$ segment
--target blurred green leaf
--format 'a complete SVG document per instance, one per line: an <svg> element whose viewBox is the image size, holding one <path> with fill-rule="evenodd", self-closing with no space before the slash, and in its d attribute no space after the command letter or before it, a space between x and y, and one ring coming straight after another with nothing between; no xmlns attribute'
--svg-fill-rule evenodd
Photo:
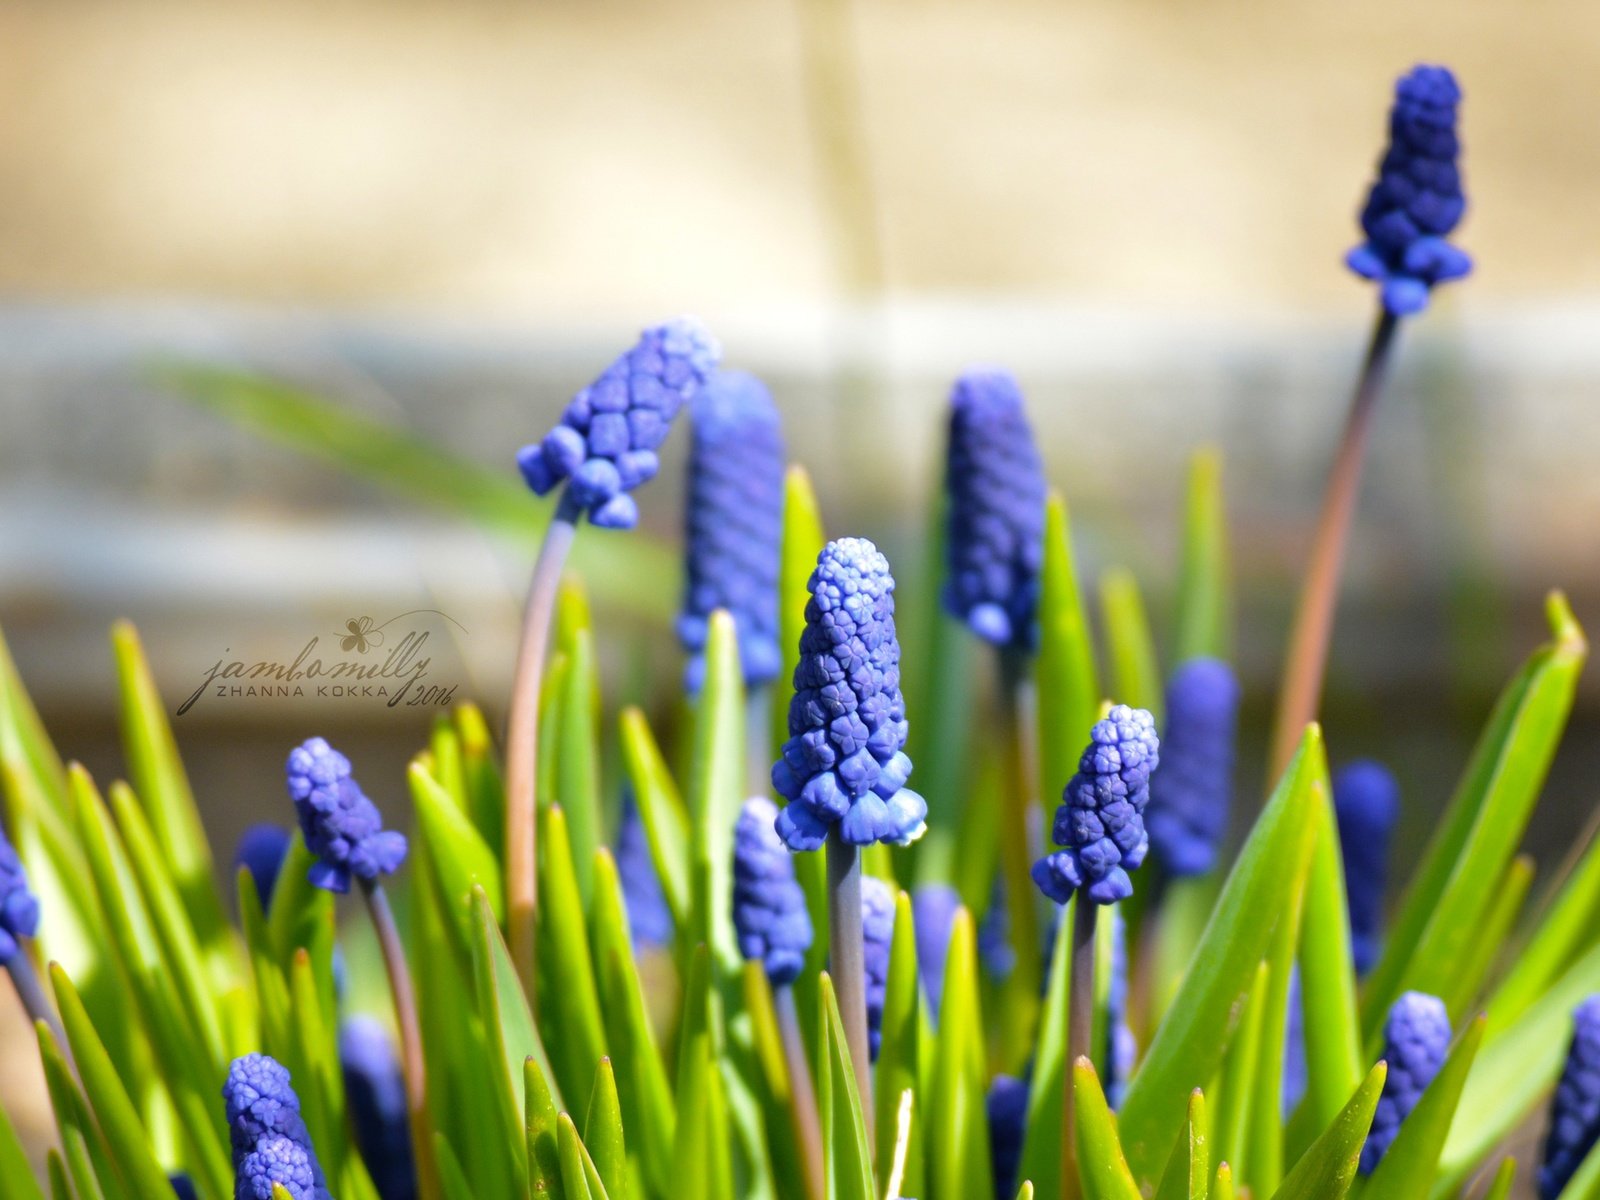
<svg viewBox="0 0 1600 1200"><path fill-rule="evenodd" d="M61 1153L53 1147L47 1151L47 1176L49 1184L51 1200L74 1200ZM44 1200L43 1196L26 1172L26 1162L23 1163L24 1173L20 1176L22 1193L17 1200Z"/></svg>
<svg viewBox="0 0 1600 1200"><path fill-rule="evenodd" d="M1060 1137L1064 1084L1065 1036L1070 988L1070 934L1076 898L1060 908L1029 1096L1028 1115L1019 1174L1033 1181L1038 1195L1051 1198L1061 1193L1061 1162Z"/></svg>
<svg viewBox="0 0 1600 1200"><path fill-rule="evenodd" d="M1484 913L1477 940L1469 947L1458 974L1454 992L1444 997L1450 1014L1463 1014L1471 1011L1495 965L1502 957L1534 879L1535 865L1531 856L1519 855L1510 863L1502 877L1491 889L1492 901Z"/></svg>
<svg viewBox="0 0 1600 1200"><path fill-rule="evenodd" d="M1214 1185L1211 1191L1212 1200L1235 1200L1236 1195L1231 1167L1226 1163L1220 1163L1217 1168Z"/></svg>
<svg viewBox="0 0 1600 1200"><path fill-rule="evenodd" d="M761 1108L772 1186L778 1195L796 1200L807 1200L816 1193L810 1188L811 1164L804 1161L802 1120L816 1120L814 1092L811 1088L809 1067L798 1088L791 1074L774 993L760 959L746 959L741 977L744 1012L750 1023L753 1057L757 1074L756 1099ZM793 991L786 988L784 997L793 1016ZM806 1096L805 1107L811 1111L802 1113L801 1088Z"/></svg>
<svg viewBox="0 0 1600 1200"><path fill-rule="evenodd" d="M1077 1156L1080 1177L1085 1200L1141 1200L1141 1194L1128 1168L1118 1137L1115 1119L1110 1111L1093 1065L1087 1058L1079 1058L1073 1065L1074 1110L1076 1121Z"/></svg>
<svg viewBox="0 0 1600 1200"><path fill-rule="evenodd" d="M1485 1194L1484 1200L1509 1200L1516 1175L1516 1160L1508 1157L1500 1164L1489 1189ZM1593 1173L1585 1177L1590 1184L1600 1184L1600 1155L1591 1154ZM1579 1192L1580 1198L1591 1193ZM1584 1166L1588 1167L1590 1164L1587 1160ZM1580 1167L1580 1174L1586 1173Z"/></svg>
<svg viewBox="0 0 1600 1200"><path fill-rule="evenodd" d="M709 949L701 943L692 954L685 990L682 1031L679 1040L679 1065L676 1092L677 1119L673 1155L673 1172L682 1200L733 1200L734 1192L730 1147L731 1135L717 1065L716 1039L711 1017L712 985Z"/></svg>
<svg viewBox="0 0 1600 1200"><path fill-rule="evenodd" d="M693 755L689 775L691 862L691 943L702 942L712 949L720 977L737 978L741 961L734 939L732 916L732 857L729 849L744 796L745 764L744 690L735 624L726 610L718 610L711 616L705 651L705 678L695 711Z"/></svg>
<svg viewBox="0 0 1600 1200"><path fill-rule="evenodd" d="M1242 1187L1251 1178L1247 1153L1252 1102L1257 1098L1256 1080L1270 972L1266 963L1260 963L1235 1026L1227 1038L1214 1107L1213 1130L1216 1157L1230 1163Z"/></svg>
<svg viewBox="0 0 1600 1200"><path fill-rule="evenodd" d="M447 1138L442 1133L434 1133L435 1155L439 1171L443 1200L476 1200L475 1195ZM293 1200L290 1196L279 1197L275 1196L274 1200Z"/></svg>
<svg viewBox="0 0 1600 1200"><path fill-rule="evenodd" d="M26 1153L17 1135L4 1106L0 1106L0 1178L5 1180L11 1200L44 1200L44 1196L33 1178Z"/></svg>
<svg viewBox="0 0 1600 1200"><path fill-rule="evenodd" d="M1067 507L1059 492L1052 492L1047 502L1039 601L1039 643L1034 672L1037 696L1037 752L1039 768L1038 793L1048 809L1068 783L1076 768L1077 757L1097 716L1102 695L1097 678L1093 643L1080 592L1072 549ZM1052 1196L1056 1193L1035 1177L1041 1195Z"/></svg>
<svg viewBox="0 0 1600 1200"><path fill-rule="evenodd" d="M901 890L896 897L896 913L881 1025L880 1051L876 1066L875 1089L876 1129L893 1129L901 1093L907 1089L916 1090L918 1082L920 1015L920 989L913 910L909 894ZM902 1187L909 1196L923 1195L924 1150L920 1116L914 1108ZM892 1162L891 1155L878 1155L876 1178L880 1192L886 1191Z"/></svg>
<svg viewBox="0 0 1600 1200"><path fill-rule="evenodd" d="M472 703L458 703L452 707L462 751L462 773L468 799L468 810L475 827L497 861L504 863L505 797L503 778L495 754L491 733L481 711Z"/></svg>
<svg viewBox="0 0 1600 1200"><path fill-rule="evenodd" d="M652 859L675 923L680 930L689 926L691 899L687 816L674 781L641 709L629 706L620 713L621 744L626 767L651 850Z"/></svg>
<svg viewBox="0 0 1600 1200"><path fill-rule="evenodd" d="M1112 676L1111 697L1116 702L1150 710L1160 727L1163 717L1164 690L1153 637L1136 577L1127 569L1116 567L1106 570L1100 579L1100 603ZM1077 742L1082 743L1087 735L1080 735Z"/></svg>
<svg viewBox="0 0 1600 1200"><path fill-rule="evenodd" d="M579 890L586 904L593 893L592 866L594 854L603 839L600 790L598 714L599 682L591 630L579 629L572 634L572 645L558 703L561 707L555 760L556 770L555 796L567 817Z"/></svg>
<svg viewBox="0 0 1600 1200"><path fill-rule="evenodd" d="M863 1108L831 979L825 973L821 978L821 1004L822 1018L818 1065L818 1095L823 1136L827 1200L873 1200L875 1195L872 1171L872 1157L867 1138ZM960 1195L965 1193L952 1192L939 1194Z"/></svg>
<svg viewBox="0 0 1600 1200"><path fill-rule="evenodd" d="M1276 917L1286 911L1309 865L1318 823L1316 800L1326 769L1320 730L1310 725L1295 756L1236 861L1181 986L1131 1084L1120 1113L1122 1141L1131 1168L1142 1187L1153 1185L1186 1114L1187 1098L1194 1088L1207 1085L1219 1066L1223 1047L1217 1031L1226 1028L1235 1003L1248 991L1272 937Z"/></svg>
<svg viewBox="0 0 1600 1200"><path fill-rule="evenodd" d="M1281 1182L1285 1158L1282 1113L1282 1096L1292 983L1309 880L1303 876L1286 910L1280 915L1266 963L1268 973L1259 1021L1258 1044L1247 1129L1245 1157L1239 1175L1254 1195L1269 1195ZM1314 789L1321 791L1321 781L1314 782Z"/></svg>
<svg viewBox="0 0 1600 1200"><path fill-rule="evenodd" d="M598 1193L590 1187L590 1173L592 1169L571 1117L563 1112L557 1116L557 1140L561 1171L565 1193L572 1200L606 1200L603 1187Z"/></svg>
<svg viewBox="0 0 1600 1200"><path fill-rule="evenodd" d="M1180 663L1195 657L1231 658L1233 637L1233 614L1229 544L1222 480L1223 470L1222 457L1213 446L1197 450L1191 458L1186 499L1181 567L1179 576L1177 626L1173 661Z"/></svg>
<svg viewBox="0 0 1600 1200"><path fill-rule="evenodd" d="M40 1023L36 1028L43 1071L67 1170L78 1196L95 1200L126 1200L128 1193L124 1191L104 1137L92 1117L82 1088L49 1029Z"/></svg>
<svg viewBox="0 0 1600 1200"><path fill-rule="evenodd" d="M281 966L286 966L296 948L314 948L325 929L333 923L334 899L331 893L310 883L308 872L316 860L305 845L303 834L295 828L274 886L267 920L274 960Z"/></svg>
<svg viewBox="0 0 1600 1200"><path fill-rule="evenodd" d="M1341 1200L1348 1192L1355 1175L1361 1150L1367 1136L1386 1075L1386 1065L1380 1061L1371 1071L1335 1120L1312 1145L1273 1194L1273 1200Z"/></svg>
<svg viewBox="0 0 1600 1200"><path fill-rule="evenodd" d="M780 684L791 680L799 659L799 639L805 625L805 608L810 596L808 583L826 539L820 509L808 473L799 464L791 464L786 471L784 490L784 509L779 568L779 644L783 659ZM780 746L788 737L787 706L780 703L773 706L773 746Z"/></svg>
<svg viewBox="0 0 1600 1200"><path fill-rule="evenodd" d="M524 1065L525 1103L524 1133L529 1177L529 1196L533 1198L547 1197L551 1200L563 1200L565 1193L562 1178L556 1128L558 1108L549 1088L548 1076L531 1056Z"/></svg>
<svg viewBox="0 0 1600 1200"><path fill-rule="evenodd" d="M928 1107L926 1136L930 1190L936 1196L976 1196L992 1185L986 1109L985 1041L977 987L980 978L972 917L965 908L958 909L951 924L935 1047L934 1085L926 1100Z"/></svg>
<svg viewBox="0 0 1600 1200"><path fill-rule="evenodd" d="M588 1148L594 1168L608 1194L622 1200L626 1195L627 1156L625 1147L623 1121L617 1087L610 1060L603 1058L598 1067L589 1102L583 1134L584 1145Z"/></svg>
<svg viewBox="0 0 1600 1200"><path fill-rule="evenodd" d="M1361 1191L1362 1200L1405 1200L1425 1196L1432 1182L1469 1072L1483 1038L1486 1019L1480 1016L1461 1035L1439 1072L1400 1127L1399 1132Z"/></svg>
<svg viewBox="0 0 1600 1200"><path fill-rule="evenodd" d="M1206 1200L1210 1178L1210 1162L1204 1092L1197 1088L1190 1094L1186 1122L1181 1130L1154 1200Z"/></svg>
<svg viewBox="0 0 1600 1200"><path fill-rule="evenodd" d="M1538 649L1503 694L1474 752L1466 773L1407 890L1380 961L1369 978L1363 996L1363 1030L1369 1052L1379 1043L1384 1016L1398 994L1409 989L1451 996L1493 896L1483 881L1499 878L1514 855L1567 720L1577 678L1587 654L1587 644L1562 595L1553 593L1546 604L1553 639Z"/></svg>
<svg viewBox="0 0 1600 1200"><path fill-rule="evenodd" d="M585 1095L597 1062L606 1054L604 1026L585 925L584 910L577 888L564 812L557 804L539 812L542 867L539 876L539 934L537 942L541 971L541 1009L554 1034L552 1064L561 1094L571 1096Z"/></svg>
<svg viewBox="0 0 1600 1200"><path fill-rule="evenodd" d="M423 846L432 863L463 947L471 947L474 936L471 906L474 888L481 888L497 920L504 914L504 889L500 862L464 812L455 804L446 790L418 763L412 763L407 772Z"/></svg>

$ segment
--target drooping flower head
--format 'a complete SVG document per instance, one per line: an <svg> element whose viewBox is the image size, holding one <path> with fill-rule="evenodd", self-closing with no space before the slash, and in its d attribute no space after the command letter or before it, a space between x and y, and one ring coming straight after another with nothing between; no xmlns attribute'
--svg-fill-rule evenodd
<svg viewBox="0 0 1600 1200"><path fill-rule="evenodd" d="M876 1061L881 1047L881 1032L886 996L896 912L895 893L890 885L875 877L863 876L861 882L865 991L871 1061Z"/></svg>
<svg viewBox="0 0 1600 1200"><path fill-rule="evenodd" d="M269 822L250 826L240 838L235 848L233 863L235 871L243 867L250 872L263 910L268 910L282 865L292 839L290 832L281 826Z"/></svg>
<svg viewBox="0 0 1600 1200"><path fill-rule="evenodd" d="M40 916L39 904L29 887L26 872L14 847L5 835L4 830L0 828L0 966L8 962L19 952L18 937L31 937L36 933Z"/></svg>
<svg viewBox="0 0 1600 1200"><path fill-rule="evenodd" d="M1166 727L1161 739L1162 770L1151 782L1149 807L1144 817L1156 862L1172 877L1198 876L1214 868L1220 842L1226 830L1232 796L1239 686L1230 665L1215 658L1194 658L1183 663L1173 672L1166 689Z"/></svg>
<svg viewBox="0 0 1600 1200"><path fill-rule="evenodd" d="M1027 1080L1001 1074L994 1078L986 1098L986 1113L988 1121L996 1200L1013 1200L1017 1191L1017 1176L1023 1149L1030 1096L1030 1085Z"/></svg>
<svg viewBox="0 0 1600 1200"><path fill-rule="evenodd" d="M1035 862L1032 877L1045 894L1062 905L1078 890L1095 904L1113 904L1132 895L1132 882L1127 872L1140 866L1149 847L1143 816L1149 797L1149 778L1159 763L1159 742L1150 712L1118 704L1092 728L1090 744L1084 751L1077 772L1066 787L1053 825L1053 841L1062 848Z"/></svg>
<svg viewBox="0 0 1600 1200"><path fill-rule="evenodd" d="M295 1200L331 1200L286 1069L269 1056L253 1053L234 1060L222 1089L236 1181L235 1200L272 1200L272 1184L283 1186Z"/></svg>
<svg viewBox="0 0 1600 1200"><path fill-rule="evenodd" d="M929 1002L931 1015L937 1020L942 998L942 990L950 940L955 915L962 905L960 896L955 888L942 884L926 884L915 888L911 895L919 979Z"/></svg>
<svg viewBox="0 0 1600 1200"><path fill-rule="evenodd" d="M663 947L671 944L675 928L673 917L651 854L647 833L631 789L625 787L616 848L617 866L626 906L632 940L636 949L642 946Z"/></svg>
<svg viewBox="0 0 1600 1200"><path fill-rule="evenodd" d="M382 1200L415 1200L417 1187L402 1069L393 1038L382 1024L369 1016L357 1015L345 1019L339 1030L340 1065L354 1139Z"/></svg>
<svg viewBox="0 0 1600 1200"><path fill-rule="evenodd" d="M308 873L310 883L337 893L348 892L351 876L369 882L397 870L406 858L407 842L403 834L383 829L381 813L353 779L350 761L319 737L312 737L290 752L287 763L287 787L295 806L306 845L317 860Z"/></svg>
<svg viewBox="0 0 1600 1200"><path fill-rule="evenodd" d="M686 581L683 610L677 621L678 636L691 657L684 676L688 692L697 693L702 683L709 618L716 609L726 609L735 620L744 679L748 688L766 684L781 674L782 658L778 643L778 578L784 495L785 449L777 410L764 383L746 372L719 370L691 401L692 442L686 522Z"/></svg>
<svg viewBox="0 0 1600 1200"><path fill-rule="evenodd" d="M1553 1099L1538 1181L1540 1200L1556 1200L1600 1138L1600 995L1591 995L1578 1006L1573 1015L1573 1034L1563 1071Z"/></svg>
<svg viewBox="0 0 1600 1200"><path fill-rule="evenodd" d="M1448 1052L1452 1031L1444 1003L1435 996L1413 991L1402 994L1391 1007L1385 1028L1384 1059L1388 1065L1386 1079L1375 1110L1372 1125L1360 1155L1359 1170L1364 1175L1371 1174L1391 1146L1402 1125L1442 1067Z"/></svg>
<svg viewBox="0 0 1600 1200"><path fill-rule="evenodd" d="M760 960L774 988L789 985L800 975L814 935L804 893L796 878L793 857L776 833L777 806L764 795L746 801L735 827L733 855L733 915L740 952L748 960Z"/></svg>
<svg viewBox="0 0 1600 1200"><path fill-rule="evenodd" d="M633 528L639 515L631 490L654 477L659 467L657 452L681 406L705 384L720 356L719 346L697 322L684 317L643 332L636 346L620 357L569 402L558 425L540 442L523 447L517 461L528 487L541 497L567 481L562 500L562 514L573 520L586 511L592 524L609 528Z"/></svg>
<svg viewBox="0 0 1600 1200"><path fill-rule="evenodd" d="M1391 772L1377 761L1359 760L1346 765L1332 778L1333 796L1342 853L1350 920L1352 957L1358 974L1365 974L1375 964L1381 951L1390 840L1400 809L1399 787Z"/></svg>
<svg viewBox="0 0 1600 1200"><path fill-rule="evenodd" d="M790 802L779 815L777 829L785 844L795 851L817 850L835 825L846 843L859 846L880 842L908 844L925 832L926 802L905 786L913 765L903 750L908 730L899 672L900 648L894 625L894 583L886 558L867 539L845 538L826 544L808 584L810 592L788 717L789 737L772 772L773 787Z"/></svg>
<svg viewBox="0 0 1600 1200"><path fill-rule="evenodd" d="M1346 263L1356 274L1381 283L1380 299L1385 309L1396 317L1414 314L1426 308L1433 285L1467 276L1472 268L1471 257L1445 239L1464 215L1466 204L1458 164L1457 109L1462 94L1453 74L1443 66L1418 65L1397 81L1389 122L1390 141L1360 218L1366 240L1347 254Z"/></svg>
<svg viewBox="0 0 1600 1200"><path fill-rule="evenodd" d="M1032 648L1042 555L1046 486L1041 462L1025 412L1021 391L1011 374L997 370L976 370L961 376L952 391L946 472L947 506L945 608L982 638L996 645L1025 649Z"/></svg>

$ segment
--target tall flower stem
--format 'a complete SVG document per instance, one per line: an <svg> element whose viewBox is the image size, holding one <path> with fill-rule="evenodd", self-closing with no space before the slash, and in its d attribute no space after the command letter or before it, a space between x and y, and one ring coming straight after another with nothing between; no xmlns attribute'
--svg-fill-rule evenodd
<svg viewBox="0 0 1600 1200"><path fill-rule="evenodd" d="M1033 860L1039 855L1030 818L1035 775L1026 731L1031 725L1026 712L1029 702L1027 658L1018 651L1003 648L998 655L1003 736L999 750L1005 757L1002 779L1003 809L1000 856L1013 945L1016 949L1013 976L1005 990L1007 1042L1021 1060L1033 1040L1033 1027L1038 1007L1040 962L1037 947L1041 944L1037 892L1030 873Z"/></svg>
<svg viewBox="0 0 1600 1200"><path fill-rule="evenodd" d="M774 998L780 1036L790 1079L792 1117L801 1154L806 1194L814 1200L821 1200L825 1193L822 1138L813 1082L800 1027L792 984L775 988Z"/></svg>
<svg viewBox="0 0 1600 1200"><path fill-rule="evenodd" d="M861 856L858 848L846 842L836 827L829 833L826 845L830 930L831 971L846 1039L854 1067L870 1144L873 1136L873 1109L865 984L865 968L861 886Z"/></svg>
<svg viewBox="0 0 1600 1200"><path fill-rule="evenodd" d="M1380 308L1338 452L1331 469L1291 635L1272 742L1270 779L1277 779L1292 758L1305 724L1315 719L1319 707L1342 568L1375 406L1384 380L1398 326L1398 317Z"/></svg>
<svg viewBox="0 0 1600 1200"><path fill-rule="evenodd" d="M1073 922L1071 930L1069 992L1066 1068L1063 1072L1063 1120L1061 1138L1063 1200L1078 1200L1081 1194L1081 1184L1078 1170L1073 1065L1081 1058L1092 1059L1092 1027L1096 961L1096 933L1098 905L1091 902L1080 891L1073 901Z"/></svg>
<svg viewBox="0 0 1600 1200"><path fill-rule="evenodd" d="M533 571L524 610L523 624L507 728L506 829L508 922L508 945L531 1005L535 999L535 912L537 905L536 800L539 700L550 627L563 569L574 540L579 509L566 489L546 530Z"/></svg>
<svg viewBox="0 0 1600 1200"><path fill-rule="evenodd" d="M361 880L361 887L379 942L390 984L399 1032L408 1116L421 1200L439 1200L442 1192L434 1148L433 1131L426 1107L426 1078L421 1030L413 985L397 925L385 890L377 880Z"/></svg>
<svg viewBox="0 0 1600 1200"><path fill-rule="evenodd" d="M27 946L19 945L16 953L6 961L5 966L12 979L16 991L31 1021L45 1023L68 1063L72 1063L71 1050L58 1015L45 990L34 967Z"/></svg>

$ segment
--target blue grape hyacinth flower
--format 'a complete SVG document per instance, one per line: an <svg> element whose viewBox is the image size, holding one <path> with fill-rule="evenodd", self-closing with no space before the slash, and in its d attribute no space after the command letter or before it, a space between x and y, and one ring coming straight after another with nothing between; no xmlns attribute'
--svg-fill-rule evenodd
<svg viewBox="0 0 1600 1200"><path fill-rule="evenodd" d="M805 895L796 877L792 855L776 834L777 806L765 796L749 798L742 809L735 828L733 858L733 915L740 952L745 959L761 962L773 987L785 987L799 977L814 936Z"/></svg>
<svg viewBox="0 0 1600 1200"><path fill-rule="evenodd" d="M292 839L291 833L284 827L270 823L252 825L241 836L236 846L232 862L236 873L239 868L247 869L252 877L263 911L269 909L280 871Z"/></svg>
<svg viewBox="0 0 1600 1200"><path fill-rule="evenodd" d="M1370 760L1356 760L1341 768L1332 779L1333 798L1341 846L1350 921L1352 958L1358 975L1363 975L1377 963L1381 951L1390 841L1400 810L1399 784L1383 764Z"/></svg>
<svg viewBox="0 0 1600 1200"><path fill-rule="evenodd" d="M1031 1086L1027 1080L1002 1074L996 1076L992 1082L986 1098L986 1114L989 1128L992 1168L996 1200L1013 1200L1017 1191L1017 1179L1024 1143Z"/></svg>
<svg viewBox="0 0 1600 1200"><path fill-rule="evenodd" d="M1096 904L1112 904L1130 897L1134 888L1127 872L1141 865L1149 847L1143 816L1149 797L1149 778L1159 764L1159 741L1150 712L1118 704L1092 728L1090 743L1080 759L1078 770L1065 789L1053 825L1053 840L1060 848L1035 862L1031 875L1044 894L1062 905L1077 891Z"/></svg>
<svg viewBox="0 0 1600 1200"><path fill-rule="evenodd" d="M698 693L704 679L704 654L712 612L723 608L734 617L746 687L766 685L781 674L782 660L778 640L778 577L784 501L785 448L777 410L764 383L747 372L718 370L690 403L692 438L686 518L686 580L683 609L677 621L678 637L690 655L684 682L690 694Z"/></svg>
<svg viewBox="0 0 1600 1200"><path fill-rule="evenodd" d="M1025 412L1021 390L1009 372L977 369L960 377L952 391L945 480L947 504L945 608L983 639L996 645L1024 650L1032 648L1043 548L1046 485L1042 464Z"/></svg>
<svg viewBox="0 0 1600 1200"><path fill-rule="evenodd" d="M270 1056L254 1053L233 1060L222 1091L236 1181L235 1200L272 1200L272 1186L279 1183L296 1200L332 1200L301 1114L299 1100L292 1087L289 1072Z"/></svg>
<svg viewBox="0 0 1600 1200"><path fill-rule="evenodd" d="M319 737L312 737L293 750L288 757L286 771L288 792L293 800L307 847L317 859L307 876L314 885L336 893L348 892L352 876L369 883L400 868L408 852L405 835L384 829L381 814L353 778L350 761Z"/></svg>
<svg viewBox="0 0 1600 1200"><path fill-rule="evenodd" d="M415 1200L417 1185L402 1069L394 1040L381 1022L362 1014L345 1019L339 1030L340 1063L352 1130L361 1156L369 1170L381 1200Z"/></svg>
<svg viewBox="0 0 1600 1200"><path fill-rule="evenodd" d="M39 905L29 886L26 871L12 844L0 828L0 966L8 962L20 951L19 937L33 937L37 931L40 915Z"/></svg>
<svg viewBox="0 0 1600 1200"><path fill-rule="evenodd" d="M865 992L871 1061L877 1061L881 1046L882 1029L896 913L895 892L890 885L875 877L862 876L861 888Z"/></svg>
<svg viewBox="0 0 1600 1200"><path fill-rule="evenodd" d="M625 788L616 847L617 866L626 906L631 936L635 949L645 946L662 947L672 944L675 925L650 849L647 832L630 788Z"/></svg>
<svg viewBox="0 0 1600 1200"><path fill-rule="evenodd" d="M1402 1125L1442 1067L1448 1053L1452 1032L1444 1002L1435 996L1413 991L1402 994L1390 1008L1385 1028L1383 1059L1388 1063L1387 1075L1358 1164L1361 1174L1370 1176L1391 1146Z"/></svg>
<svg viewBox="0 0 1600 1200"><path fill-rule="evenodd" d="M1379 282L1381 303L1395 317L1415 314L1426 308L1434 285L1469 275L1473 263L1466 253L1446 240L1465 212L1466 204L1458 163L1457 109L1462 95L1453 73L1443 66L1418 65L1398 80L1389 120L1390 141L1360 218L1366 240L1347 254L1346 263L1357 275Z"/></svg>
<svg viewBox="0 0 1600 1200"><path fill-rule="evenodd" d="M1194 658L1182 663L1173 673L1166 687L1166 726L1161 739L1161 772L1152 780L1145 822L1156 861L1172 878L1205 874L1215 866L1219 844L1226 831L1232 796L1237 717L1241 691L1231 666L1216 658Z"/></svg>
<svg viewBox="0 0 1600 1200"><path fill-rule="evenodd" d="M1557 1200L1600 1137L1600 995L1590 995L1573 1012L1573 1034L1565 1064L1551 1105L1549 1125L1538 1180L1540 1200Z"/></svg>
<svg viewBox="0 0 1600 1200"><path fill-rule="evenodd" d="M942 998L942 990L950 940L955 915L962 905L959 893L952 887L942 884L926 884L918 887L912 892L912 910L916 944L918 973L923 990L928 999L931 1016L937 1020Z"/></svg>
<svg viewBox="0 0 1600 1200"><path fill-rule="evenodd" d="M557 426L540 442L523 447L516 459L527 485L540 497L566 482L559 514L572 521L585 511L594 525L625 530L637 524L638 508L630 492L653 477L660 467L657 452L679 410L706 382L720 357L720 347L696 321L683 318L643 331L637 344L570 400Z"/></svg>
<svg viewBox="0 0 1600 1200"><path fill-rule="evenodd" d="M818 850L834 827L849 845L908 844L924 833L927 807L922 797L905 786L913 765L903 750L909 728L900 687L900 647L894 624L894 582L886 558L867 539L845 538L826 544L809 582L810 593L788 718L789 737L771 774L775 790L789 801L777 819L778 834L793 851Z"/></svg>

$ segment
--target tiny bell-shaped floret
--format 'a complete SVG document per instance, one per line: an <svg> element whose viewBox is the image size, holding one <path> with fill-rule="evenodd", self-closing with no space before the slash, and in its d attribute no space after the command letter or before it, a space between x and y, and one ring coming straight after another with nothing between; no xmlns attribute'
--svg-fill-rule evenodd
<svg viewBox="0 0 1600 1200"><path fill-rule="evenodd" d="M1452 1031L1444 1003L1435 996L1413 991L1402 994L1391 1007L1386 1024L1383 1059L1387 1062L1387 1072L1370 1130L1360 1155L1359 1170L1364 1176L1372 1173L1392 1144L1401 1127L1443 1065L1448 1052Z"/></svg>
<svg viewBox="0 0 1600 1200"><path fill-rule="evenodd" d="M384 829L381 814L353 778L350 761L321 737L313 737L294 749L288 757L286 774L289 794L293 799L306 845L316 859L307 876L314 885L340 894L348 891L352 875L369 883L400 868L407 854L405 835Z"/></svg>
<svg viewBox="0 0 1600 1200"><path fill-rule="evenodd" d="M733 915L740 952L746 960L761 962L773 987L787 986L799 976L814 937L803 890L796 879L793 857L776 832L777 807L767 796L757 796L746 801L735 827L733 858Z"/></svg>

